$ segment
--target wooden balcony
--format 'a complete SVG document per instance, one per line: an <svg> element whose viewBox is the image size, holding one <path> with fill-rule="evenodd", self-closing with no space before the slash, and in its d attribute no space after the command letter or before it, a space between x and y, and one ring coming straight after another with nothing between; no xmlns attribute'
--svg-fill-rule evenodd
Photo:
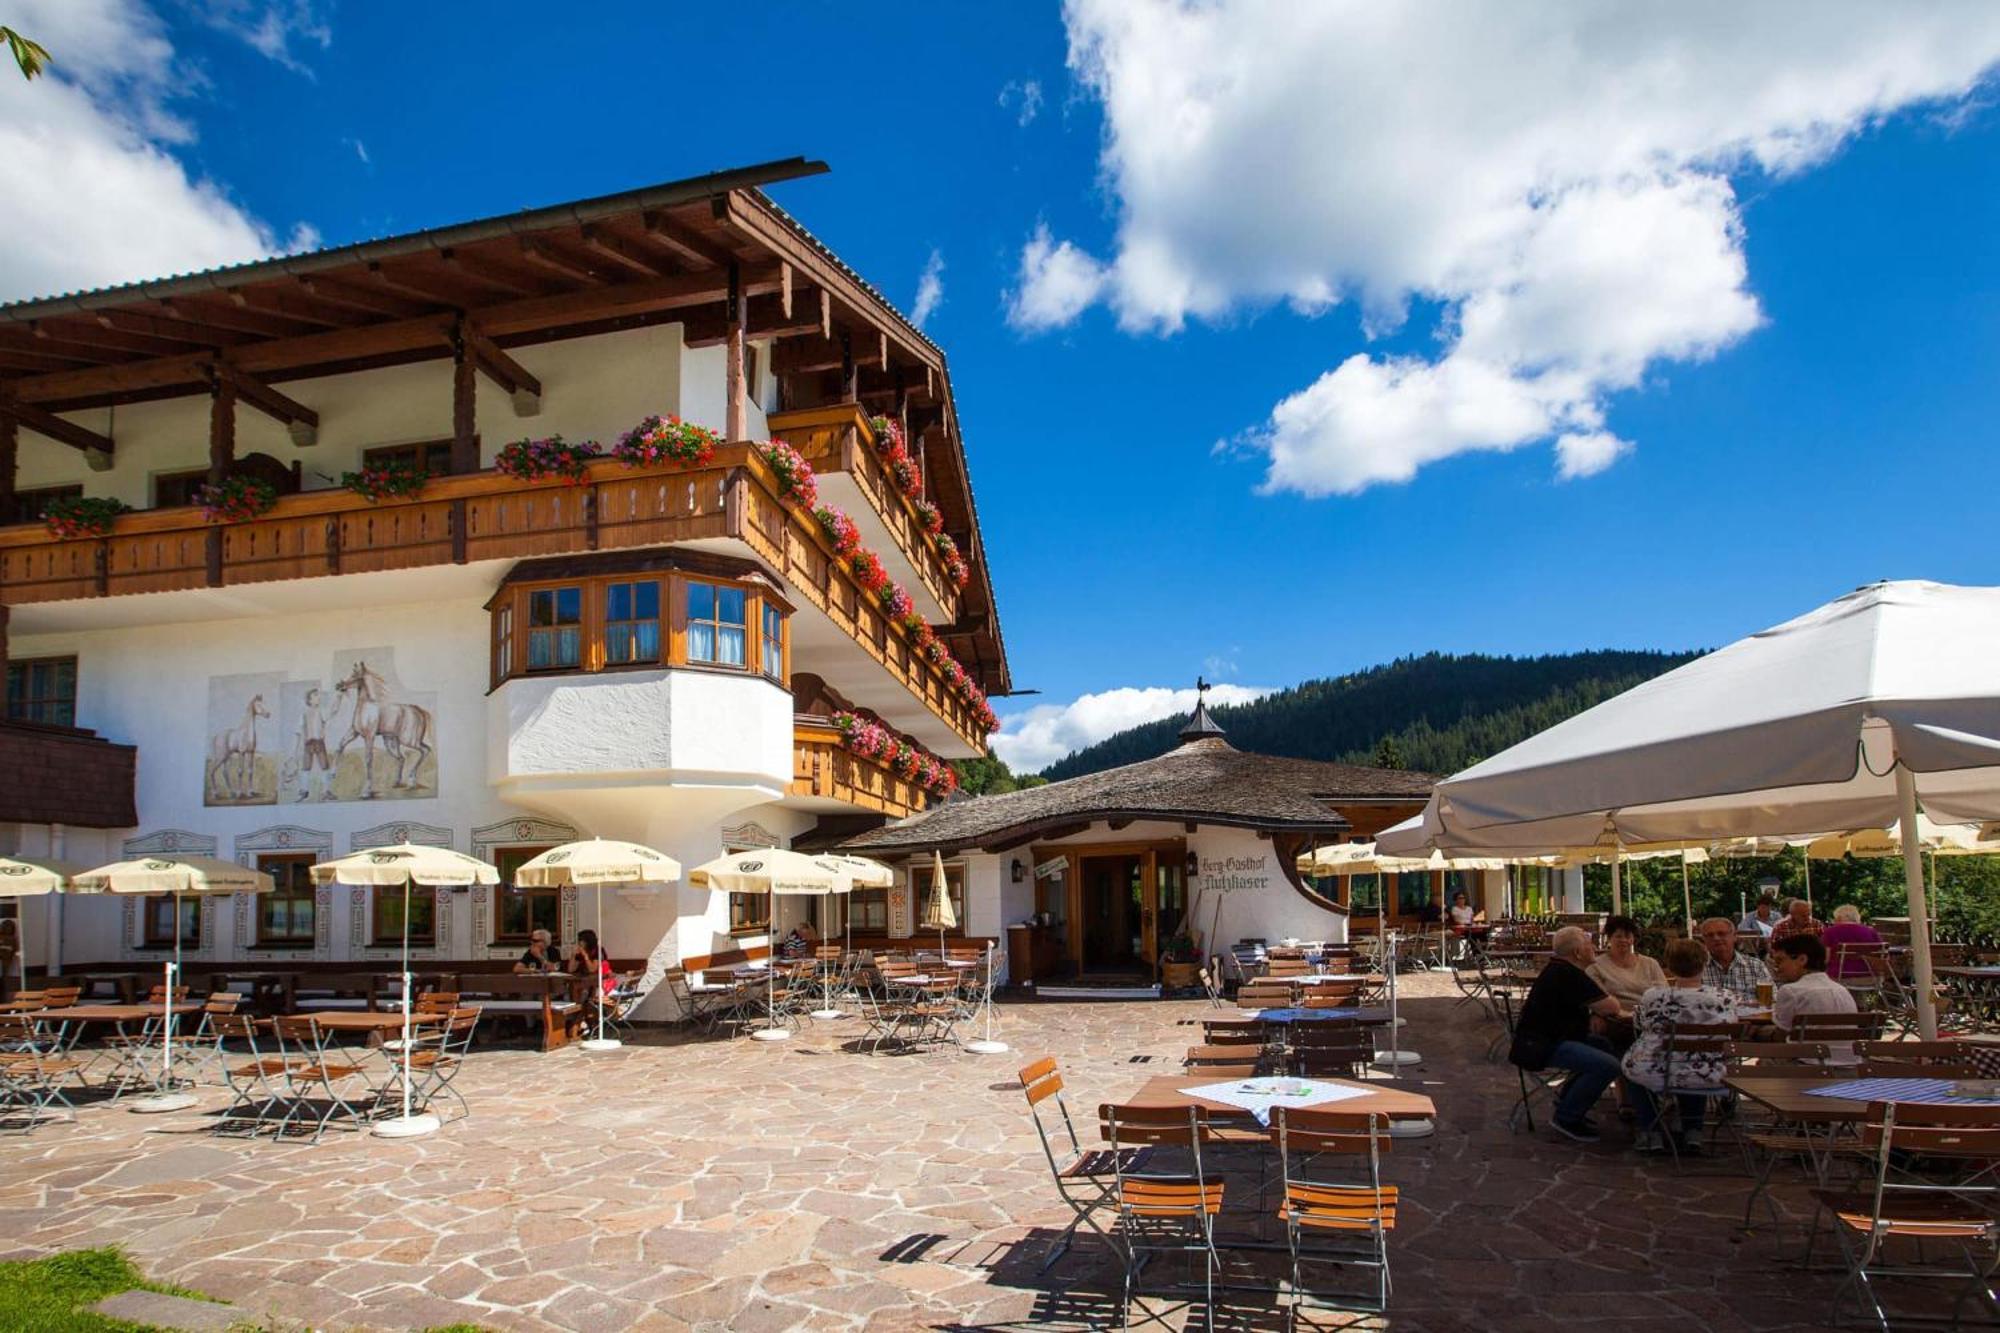
<svg viewBox="0 0 2000 1333"><path fill-rule="evenodd" d="M105 538L58 541L40 524L0 526L0 605L11 606L504 559L514 559L722 538L739 539L785 577L795 595L830 618L966 743L983 753L986 739L968 705L834 556L817 524L778 498L774 474L743 444L724 446L705 468L629 468L610 458L592 463L583 483L524 482L490 470L433 479L416 499L372 504L342 488L284 496L263 517L240 524L209 525L198 508L181 507L124 514Z"/></svg>
<svg viewBox="0 0 2000 1333"><path fill-rule="evenodd" d="M815 719L801 718L795 722L794 773L788 796L832 799L857 808L900 818L922 811L928 797L918 785L876 761L857 755L844 747L837 730Z"/></svg>
<svg viewBox="0 0 2000 1333"><path fill-rule="evenodd" d="M0 768L9 778L0 788L0 821L30 823L57 823L96 828L130 828L137 824L135 799L136 747L106 741L88 729L0 721Z"/></svg>
<svg viewBox="0 0 2000 1333"><path fill-rule="evenodd" d="M909 588L914 596L928 595L942 613L934 618L943 625L958 621L962 606L961 591L948 575L943 560L909 500L896 485L874 448L875 439L866 415L856 404L843 403L773 415L768 422L771 436L785 440L811 464L825 489L828 477L845 474L850 479L870 512L851 514L865 530L878 525L887 536L889 549L877 550L886 562L894 561L914 573L917 585Z"/></svg>

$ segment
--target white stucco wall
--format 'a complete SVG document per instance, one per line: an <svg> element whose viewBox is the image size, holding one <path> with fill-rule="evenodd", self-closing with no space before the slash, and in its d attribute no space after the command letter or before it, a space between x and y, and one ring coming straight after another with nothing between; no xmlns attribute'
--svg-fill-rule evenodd
<svg viewBox="0 0 2000 1333"><path fill-rule="evenodd" d="M488 696L489 779L502 785L511 779L587 773L595 775L754 774L781 788L791 779L792 707L789 693L765 678L689 670L653 671L514 678Z"/></svg>

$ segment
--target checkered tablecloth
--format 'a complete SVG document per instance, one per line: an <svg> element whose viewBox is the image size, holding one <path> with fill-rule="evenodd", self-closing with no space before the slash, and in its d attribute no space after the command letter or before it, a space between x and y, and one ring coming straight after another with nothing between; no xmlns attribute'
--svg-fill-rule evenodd
<svg viewBox="0 0 2000 1333"><path fill-rule="evenodd" d="M1904 1104L1954 1106L2000 1106L2000 1098L1956 1096L1957 1080L1912 1078L1870 1078L1802 1090L1806 1095L1846 1099L1865 1102L1884 1102Z"/></svg>

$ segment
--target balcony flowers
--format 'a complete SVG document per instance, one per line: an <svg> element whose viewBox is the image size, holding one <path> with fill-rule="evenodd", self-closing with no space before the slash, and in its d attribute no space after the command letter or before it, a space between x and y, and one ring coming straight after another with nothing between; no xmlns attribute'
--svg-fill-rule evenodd
<svg viewBox="0 0 2000 1333"><path fill-rule="evenodd" d="M932 534L932 540L940 556L947 575L957 588L963 589L969 584L971 576L970 567L949 535L942 532Z"/></svg>
<svg viewBox="0 0 2000 1333"><path fill-rule="evenodd" d="M942 513L935 504L926 499L916 499L912 507L924 531L935 536L943 536L944 519Z"/></svg>
<svg viewBox="0 0 2000 1333"><path fill-rule="evenodd" d="M130 506L121 500L111 497L79 497L56 499L45 507L43 522L50 535L59 540L72 540L109 536L118 515L129 511Z"/></svg>
<svg viewBox="0 0 2000 1333"><path fill-rule="evenodd" d="M813 517L832 546L836 556L844 561L860 550L861 536L858 527L844 512L833 506L822 505L813 509Z"/></svg>
<svg viewBox="0 0 2000 1333"><path fill-rule="evenodd" d="M892 582L877 591L878 598L892 619L900 623L915 615L913 600L907 590Z"/></svg>
<svg viewBox="0 0 2000 1333"><path fill-rule="evenodd" d="M348 490L372 504L377 504L390 499L403 500L415 497L427 482L428 474L418 463L398 460L366 466L359 471L343 472L342 483Z"/></svg>
<svg viewBox="0 0 2000 1333"><path fill-rule="evenodd" d="M832 717L833 726L841 734L843 747L858 756L878 762L933 795L944 796L958 789L958 776L951 767L913 742L908 741L881 724L849 712L841 712Z"/></svg>
<svg viewBox="0 0 2000 1333"><path fill-rule="evenodd" d="M889 575L874 552L864 547L857 550L848 560L849 570L866 591L879 595L889 583Z"/></svg>
<svg viewBox="0 0 2000 1333"><path fill-rule="evenodd" d="M909 452L899 423L885 417L871 418L871 426L875 435L875 449L896 487L912 502L922 498L922 481L920 469Z"/></svg>
<svg viewBox="0 0 2000 1333"><path fill-rule="evenodd" d="M938 647L935 633L928 621L918 617L914 624L905 624L911 634L913 644L917 650L928 659L934 647Z"/></svg>
<svg viewBox="0 0 2000 1333"><path fill-rule="evenodd" d="M819 504L814 470L793 447L781 440L773 440L759 446L753 446L756 453L773 471L777 478L779 498L794 500L810 511Z"/></svg>
<svg viewBox="0 0 2000 1333"><path fill-rule="evenodd" d="M719 434L699 424L685 421L674 415L663 417L652 414L622 435L613 447L612 455L628 467L651 466L672 463L685 467L704 466L712 460L715 450L722 442Z"/></svg>
<svg viewBox="0 0 2000 1333"><path fill-rule="evenodd" d="M260 478L239 474L226 477L221 483L204 486L196 494L196 502L202 506L205 518L212 523L226 524L243 522L257 518L271 509L279 496L274 484Z"/></svg>
<svg viewBox="0 0 2000 1333"><path fill-rule="evenodd" d="M504 446L495 458L495 470L521 481L536 481L557 477L570 485L582 484L587 476L589 463L600 454L596 441L567 442L560 434L540 439L523 439Z"/></svg>

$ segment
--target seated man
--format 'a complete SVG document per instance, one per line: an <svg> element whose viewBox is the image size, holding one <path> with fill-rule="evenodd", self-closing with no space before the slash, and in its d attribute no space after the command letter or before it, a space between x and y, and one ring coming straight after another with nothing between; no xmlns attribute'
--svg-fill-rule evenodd
<svg viewBox="0 0 2000 1333"><path fill-rule="evenodd" d="M1799 1017L1805 1014L1856 1014L1857 1006L1853 993L1826 972L1826 951L1820 938L1810 934L1798 934L1773 942L1770 966L1778 983L1774 997L1773 1016L1775 1028L1788 1039ZM1829 1063L1849 1066L1859 1062L1853 1042L1829 1042Z"/></svg>
<svg viewBox="0 0 2000 1333"><path fill-rule="evenodd" d="M1585 971L1597 958L1589 933L1574 925L1557 930L1550 940L1554 956L1532 985L1516 1022L1510 1061L1531 1072L1553 1067L1571 1071L1555 1108L1553 1123L1559 1132L1578 1142L1597 1142L1600 1136L1588 1113L1604 1090L1620 1072L1620 1064L1603 1037L1592 1033L1593 1022L1626 1017L1616 1000L1607 995Z"/></svg>
<svg viewBox="0 0 2000 1333"><path fill-rule="evenodd" d="M1773 942L1800 935L1819 936L1824 925L1812 915L1811 905L1803 898L1790 900L1787 916L1774 927L1770 937Z"/></svg>
<svg viewBox="0 0 2000 1333"><path fill-rule="evenodd" d="M546 929L536 929L531 932L529 947L525 950L512 969L515 974L539 974L564 970L562 962L553 949L552 933Z"/></svg>
<svg viewBox="0 0 2000 1333"><path fill-rule="evenodd" d="M1754 1006L1758 1000L1758 985L1771 982L1771 974L1763 962L1738 949L1736 925L1727 918L1715 917L1703 921L1698 928L1699 938L1709 957L1702 971L1701 982L1702 986L1729 991L1742 1007Z"/></svg>
<svg viewBox="0 0 2000 1333"><path fill-rule="evenodd" d="M1760 897L1754 908L1737 923L1738 933L1770 937L1778 922L1775 899L1768 894Z"/></svg>

